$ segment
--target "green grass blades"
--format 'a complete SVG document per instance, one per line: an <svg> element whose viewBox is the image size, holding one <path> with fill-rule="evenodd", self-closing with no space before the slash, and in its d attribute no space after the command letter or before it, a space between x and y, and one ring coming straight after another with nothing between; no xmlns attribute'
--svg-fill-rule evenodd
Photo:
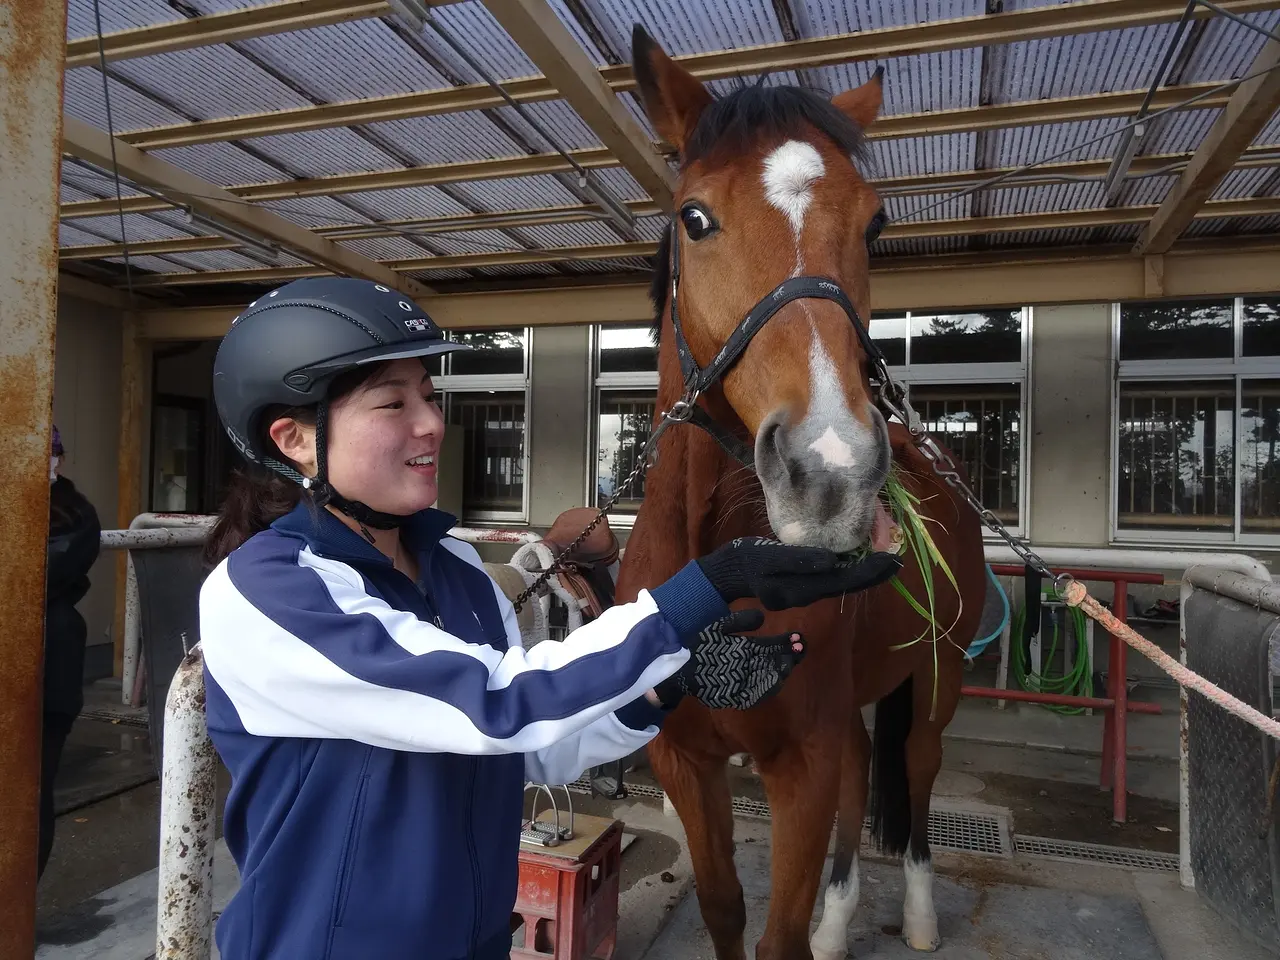
<svg viewBox="0 0 1280 960"><path fill-rule="evenodd" d="M890 647L894 652L924 641L933 644L934 675L930 719L935 719L938 693L938 641L944 637L961 649L950 636L950 627L942 631L936 615L935 567L941 571L959 597L959 589L954 575L927 528L925 521L937 522L920 514L918 508L921 500L903 485L895 464L891 470L883 491L889 515L900 530L901 550L910 553L920 574L925 594L923 598L916 598L898 576L891 578L890 583L927 625L920 635L910 641Z"/></svg>

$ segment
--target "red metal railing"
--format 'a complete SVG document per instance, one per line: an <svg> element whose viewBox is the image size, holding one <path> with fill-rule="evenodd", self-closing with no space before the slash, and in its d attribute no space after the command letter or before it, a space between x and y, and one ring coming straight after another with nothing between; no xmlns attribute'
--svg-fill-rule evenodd
<svg viewBox="0 0 1280 960"><path fill-rule="evenodd" d="M1139 701L1129 701L1125 678L1128 647L1122 640L1107 633L1110 643L1107 696L1100 698L983 687L962 687L962 695L986 698L1105 710L1100 779L1101 786L1113 790L1113 820L1124 823L1127 816L1127 716L1129 712L1155 714L1163 713L1160 705ZM1113 612L1122 623L1127 622L1127 594L1130 583L1164 585L1165 579L1162 574L1136 571L1117 571L1064 568L1053 568L1054 574L1067 573L1081 581L1108 582L1113 584ZM992 564L991 569L998 576L1022 577L1025 571L1020 565ZM1010 637L1010 643L1018 642L1020 638Z"/></svg>

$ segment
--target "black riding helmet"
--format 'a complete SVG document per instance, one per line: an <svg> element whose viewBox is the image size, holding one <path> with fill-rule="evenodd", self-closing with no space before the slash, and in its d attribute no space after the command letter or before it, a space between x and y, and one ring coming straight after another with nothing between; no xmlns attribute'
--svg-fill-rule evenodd
<svg viewBox="0 0 1280 960"><path fill-rule="evenodd" d="M355 278L325 277L297 280L262 296L236 317L220 345L214 364L214 396L220 420L237 449L251 462L266 466L310 490L318 505L329 504L367 525L389 530L407 518L377 512L359 502L346 500L327 481L328 390L336 376L362 364L411 357L426 357L469 348L465 345L447 340L439 327L412 299L383 285ZM299 406L316 404L317 477L308 479L277 459L271 446L264 447L262 413L273 405Z"/></svg>

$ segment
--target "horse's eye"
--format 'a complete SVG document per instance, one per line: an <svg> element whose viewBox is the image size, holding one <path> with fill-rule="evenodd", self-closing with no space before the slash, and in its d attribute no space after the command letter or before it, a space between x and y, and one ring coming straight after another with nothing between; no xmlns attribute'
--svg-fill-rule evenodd
<svg viewBox="0 0 1280 960"><path fill-rule="evenodd" d="M680 218L690 239L695 242L707 236L715 229L715 225L710 216L696 204L689 203L680 210Z"/></svg>
<svg viewBox="0 0 1280 960"><path fill-rule="evenodd" d="M882 207L875 215L866 229L865 240L868 245L874 242L879 236L882 230L888 221L888 217Z"/></svg>

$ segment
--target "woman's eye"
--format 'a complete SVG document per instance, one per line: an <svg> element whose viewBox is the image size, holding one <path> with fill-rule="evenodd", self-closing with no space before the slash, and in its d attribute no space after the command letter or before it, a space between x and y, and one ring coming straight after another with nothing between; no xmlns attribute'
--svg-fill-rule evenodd
<svg viewBox="0 0 1280 960"><path fill-rule="evenodd" d="M681 220L689 237L693 241L698 241L713 232L715 225L707 213L695 204L689 204L682 208L680 214Z"/></svg>
<svg viewBox="0 0 1280 960"><path fill-rule="evenodd" d="M383 405L382 409L399 409L403 407L403 402L397 400L389 404Z"/></svg>

